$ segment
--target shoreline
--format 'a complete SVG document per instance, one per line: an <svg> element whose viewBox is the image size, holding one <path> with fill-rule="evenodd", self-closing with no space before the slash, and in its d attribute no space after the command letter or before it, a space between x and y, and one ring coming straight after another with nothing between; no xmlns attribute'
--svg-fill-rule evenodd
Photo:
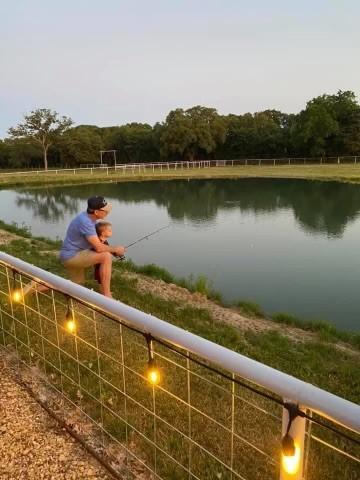
<svg viewBox="0 0 360 480"><path fill-rule="evenodd" d="M153 172L137 174L130 174L125 175L119 172L110 172L108 176L104 173L76 173L75 179L73 174L56 174L48 173L44 176L40 175L16 176L1 177L0 170L0 189L24 187L43 187L46 180L46 187L73 185L87 185L97 183L117 183L135 181L149 181L189 179L224 179L257 178L324 181L334 181L342 183L360 184L360 164L353 165L319 165L263 166L242 166L228 167L196 168L172 171L172 173L166 172Z"/></svg>

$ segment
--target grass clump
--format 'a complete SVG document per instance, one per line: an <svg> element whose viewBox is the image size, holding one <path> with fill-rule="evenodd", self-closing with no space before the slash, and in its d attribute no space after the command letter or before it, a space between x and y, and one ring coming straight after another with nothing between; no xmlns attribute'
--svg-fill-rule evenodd
<svg viewBox="0 0 360 480"><path fill-rule="evenodd" d="M23 224L19 226L20 225L16 222L12 222L12 224L8 224L0 220L0 229L2 229L19 236L26 238L30 238L32 237L31 232L31 228L29 227L24 223Z"/></svg>
<svg viewBox="0 0 360 480"><path fill-rule="evenodd" d="M237 302L235 306L239 309L241 313L247 316L255 318L264 318L266 315L260 305L255 302L246 300L242 300L242 301Z"/></svg>
<svg viewBox="0 0 360 480"><path fill-rule="evenodd" d="M7 232L12 233L26 239L31 239L31 243L36 244L39 242L43 242L49 250L54 249L59 249L63 243L60 239L56 240L52 240L48 238L40 236L33 236L31 232L31 227L25 224L24 221L20 226L16 221L9 224L0 220L0 229L6 230Z"/></svg>
<svg viewBox="0 0 360 480"><path fill-rule="evenodd" d="M272 315L271 319L276 322L303 329L303 330L318 333L320 337L320 339L326 342L331 342L342 341L348 343L358 349L360 349L360 334L352 332L340 331L335 326L328 322L321 320L310 320L302 319L294 315L288 313L280 312Z"/></svg>
<svg viewBox="0 0 360 480"><path fill-rule="evenodd" d="M145 275L149 277L162 280L167 283L171 283L187 289L191 292L197 292L219 303L222 303L222 298L221 294L213 289L211 283L206 276L202 275L195 277L191 275L187 278L178 278L162 267L152 264L137 265L131 260L127 260L118 263L115 268Z"/></svg>

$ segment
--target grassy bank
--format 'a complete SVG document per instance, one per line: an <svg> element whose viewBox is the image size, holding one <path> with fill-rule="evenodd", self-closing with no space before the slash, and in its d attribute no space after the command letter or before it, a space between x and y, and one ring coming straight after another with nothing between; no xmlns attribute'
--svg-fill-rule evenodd
<svg viewBox="0 0 360 480"><path fill-rule="evenodd" d="M249 318L257 318L290 326L296 327L305 331L319 334L319 337L326 342L334 342L341 341L347 343L355 348L360 350L360 334L340 330L330 323L325 320L304 319L288 313L280 312L270 315L265 312L262 307L253 301L243 300L229 304L223 301L221 294L213 289L208 279L204 276L184 278L178 278L165 269L154 264L138 265L134 264L131 260L127 260L116 264L116 269L128 272L136 272L150 277L155 279L159 279L167 283L177 285L186 289L194 293L199 293L214 301L220 305L241 311L239 312Z"/></svg>
<svg viewBox="0 0 360 480"><path fill-rule="evenodd" d="M41 186L45 184L49 186L60 185L83 184L129 181L159 180L166 180L188 178L200 179L206 178L287 178L317 180L329 180L360 183L360 164L354 164L350 165L307 165L273 166L238 166L232 167L194 168L179 170L148 171L139 173L128 171L124 174L119 171L109 171L108 175L103 171L96 171L92 174L88 171L76 171L76 173L63 173L55 174L51 172L42 174L12 175L0 175L0 186L5 187L32 186Z"/></svg>
<svg viewBox="0 0 360 480"><path fill-rule="evenodd" d="M25 318L21 305L15 307L17 316L23 323L14 323L8 315L2 314L2 324L7 332L16 331L16 335L21 341L15 345L19 354L29 363L41 369L56 387L63 390L72 402L81 404L82 408L90 417L99 422L117 439L129 446L150 465L154 466L154 455L151 445L136 433L140 431L149 439L154 435L152 418L144 414L144 408L152 409L152 389L131 372L122 373L116 361L119 357L118 327L99 315L97 319L97 335L88 319L80 318L85 307L76 306L78 321L77 343L64 329L63 322L66 311L63 296L55 294L59 307L54 319L51 297L40 298L42 317L36 314L36 300L33 296L27 300L32 308ZM309 341L294 340L274 330L263 332L249 329L243 330L215 320L206 308L196 308L174 299L166 300L153 293L139 291L136 272L173 283L174 279L169 273L154 266L137 267L126 261L113 273L113 293L115 298L219 344L316 385L354 402L360 402L359 352L345 346L339 348L318 335ZM188 433L188 407L159 391L156 396L157 414L169 421L176 431L159 422L157 426L158 443L182 464L188 465L190 453L180 432ZM239 402L233 422L234 430L250 442L257 444L272 458L278 458L280 421L250 406ZM211 386L195 375L192 381L191 390L192 404L217 422L227 425L231 416L231 391L220 377L199 366L192 367L211 382ZM58 247L57 243L31 237L29 233L13 227L11 231L19 237L0 247L4 251L56 274L65 275L64 269L54 254ZM204 416L195 413L192 418L195 440L228 465L229 451L226 431L207 421ZM235 468L243 477L258 480L278 478L278 467L270 464L265 457L257 456L244 444L235 445ZM310 457L307 479L316 480L320 471L327 480L336 480L343 474L352 479L355 472L351 466L337 463L336 456L321 451L319 456ZM158 359L164 375L164 385L167 390L183 399L186 374L171 363L171 359L179 363L179 357L169 357L169 352L156 345L156 351L164 356ZM135 332L124 331L124 345L126 361L139 376L143 374L146 357L141 336ZM195 451L191 452L192 471L200 478L230 480L229 472L210 457ZM156 460L158 472L164 479L185 480L184 471L159 453ZM240 396L279 417L281 412L278 406L240 387L237 392ZM190 289L205 294L208 287L203 279L190 281ZM128 401L126 407L120 393L125 376L127 389L138 403ZM0 344L14 345L13 336L0 333ZM3 313L10 309L8 298L0 293L0 303ZM328 434L315 426L312 432L331 442ZM133 428L128 431L114 413L125 417ZM96 350L90 347L99 341L104 355L97 359ZM51 361L50 367L36 358L45 353ZM261 314L248 303L248 316ZM7 292L7 285L1 275L0 292ZM107 380L99 386L97 368L101 369L102 377ZM87 287L98 288L89 277ZM61 356L55 346L58 341L62 347ZM44 343L40 341L39 332L48 340ZM74 360L78 354L81 361L81 366ZM59 368L66 374L59 375ZM97 400L101 399L102 411ZM136 275L129 278L128 272Z"/></svg>
<svg viewBox="0 0 360 480"><path fill-rule="evenodd" d="M310 322L304 326L301 319L285 314L278 314L273 316L272 320L319 333L316 341L299 344L279 335L278 332L260 333L243 332L224 324L216 324L207 311L199 309L183 308L175 302L165 301L151 294L141 295L136 288L136 281L126 279L125 271L136 272L162 279L170 283L176 283L195 292L205 294L209 293L204 279L187 281L183 279L177 280L167 271L153 265L137 267L131 262L120 262L115 265L116 270L113 277L113 289L114 297L132 306L151 313L172 323L232 349L318 385L333 392L356 401L360 401L360 378L354 374L358 367L359 358L345 350L342 354L329 341L334 342L338 339L353 345L357 345L358 338L344 332L339 332L327 324ZM17 239L6 245L2 245L1 250L54 273L65 276L65 271L55 255L49 255L48 251L57 250L59 243L42 239L33 238L27 231L26 238ZM254 304L247 302L241 302L240 307L243 313L248 316L262 315L262 311ZM22 236L22 230L2 224L1 228L9 229L18 235ZM88 285L97 288L91 278ZM305 357L307 361L303 364Z"/></svg>

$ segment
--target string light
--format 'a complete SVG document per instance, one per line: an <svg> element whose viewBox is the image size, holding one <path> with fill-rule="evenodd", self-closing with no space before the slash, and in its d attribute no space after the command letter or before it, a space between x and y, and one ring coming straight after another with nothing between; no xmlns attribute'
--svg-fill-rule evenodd
<svg viewBox="0 0 360 480"><path fill-rule="evenodd" d="M283 446L282 453L282 466L285 472L290 475L294 475L298 472L300 467L301 453L299 445L295 442L289 434L288 436L292 442L292 446L290 450L285 451Z"/></svg>
<svg viewBox="0 0 360 480"><path fill-rule="evenodd" d="M281 443L282 451L282 457L281 461L283 470L289 475L293 475L297 474L300 468L301 457L301 453L300 446L295 442L293 438L289 433L291 428L292 422L296 419L300 412L297 405L289 403L285 403L284 407L288 410L289 418L287 429Z"/></svg>
<svg viewBox="0 0 360 480"><path fill-rule="evenodd" d="M23 297L21 290L18 289L14 290L13 289L12 296L11 294L13 302L18 303L20 303L22 301Z"/></svg>
<svg viewBox="0 0 360 480"><path fill-rule="evenodd" d="M148 380L151 385L157 385L160 383L161 379L160 371L158 367L156 365L154 359L150 359L148 363L146 374Z"/></svg>
<svg viewBox="0 0 360 480"><path fill-rule="evenodd" d="M74 316L74 312L72 308L70 308L69 300L68 298L68 303L67 310L65 318L65 327L68 332L72 334L76 333L76 324Z"/></svg>
<svg viewBox="0 0 360 480"><path fill-rule="evenodd" d="M16 272L17 271L13 270L13 277L11 293L11 297L12 301L16 303L20 303L23 299L23 297L22 290L16 288Z"/></svg>
<svg viewBox="0 0 360 480"><path fill-rule="evenodd" d="M152 338L150 334L145 334L145 338L147 342L149 359L146 371L146 377L148 381L151 385L155 386L159 384L161 380L161 375L160 370L157 366L154 358Z"/></svg>

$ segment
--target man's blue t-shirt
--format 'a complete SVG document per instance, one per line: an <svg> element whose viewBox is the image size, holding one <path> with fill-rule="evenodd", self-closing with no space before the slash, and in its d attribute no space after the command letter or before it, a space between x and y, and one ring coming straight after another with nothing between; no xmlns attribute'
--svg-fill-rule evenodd
<svg viewBox="0 0 360 480"><path fill-rule="evenodd" d="M87 241L86 237L91 236L97 236L95 225L96 221L92 220L86 212L82 212L72 220L67 230L66 235L60 253L60 259L63 261L70 259L80 251L92 248L91 244Z"/></svg>

